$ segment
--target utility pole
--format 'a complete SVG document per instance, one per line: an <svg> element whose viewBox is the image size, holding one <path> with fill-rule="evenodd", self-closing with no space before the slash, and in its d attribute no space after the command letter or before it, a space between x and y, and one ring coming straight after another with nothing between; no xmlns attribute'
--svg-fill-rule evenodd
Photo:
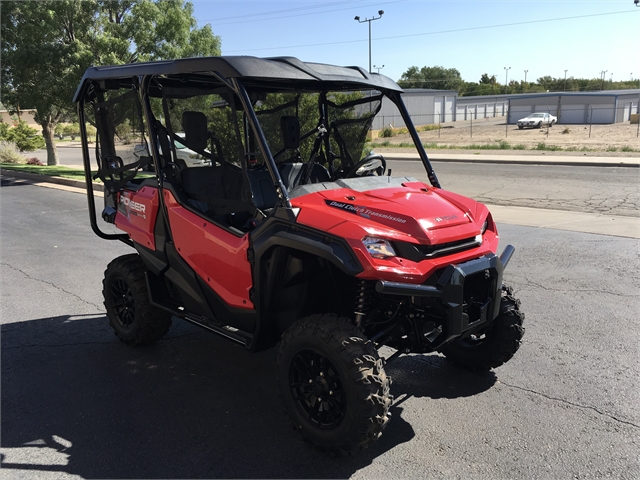
<svg viewBox="0 0 640 480"><path fill-rule="evenodd" d="M380 19L384 13L384 11L379 9L378 13L379 17L373 17L369 19L365 18L364 20L361 20L359 16L355 16L354 19L360 23L365 23L366 21L369 25L369 73L372 73L371 52L371 22Z"/></svg>
<svg viewBox="0 0 640 480"><path fill-rule="evenodd" d="M566 87L567 71L569 70L565 69L564 72L565 73L564 80L564 84L563 91L566 91Z"/></svg>
<svg viewBox="0 0 640 480"><path fill-rule="evenodd" d="M601 90L604 90L604 82L605 76L608 71L609 70L605 70L601 71Z"/></svg>
<svg viewBox="0 0 640 480"><path fill-rule="evenodd" d="M504 67L505 71L505 94L507 94L508 80L508 71L512 68L510 67Z"/></svg>

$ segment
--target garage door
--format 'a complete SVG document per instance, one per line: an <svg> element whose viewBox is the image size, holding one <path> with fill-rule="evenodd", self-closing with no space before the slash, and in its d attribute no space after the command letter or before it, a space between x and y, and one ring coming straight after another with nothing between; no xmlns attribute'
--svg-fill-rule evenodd
<svg viewBox="0 0 640 480"><path fill-rule="evenodd" d="M559 120L559 123L564 124L582 124L586 123L586 112L587 106L583 104L579 105L566 105L562 106L561 113Z"/></svg>
<svg viewBox="0 0 640 480"><path fill-rule="evenodd" d="M454 107L455 97L453 96L448 96L446 97L445 98L445 113L444 120L445 122L449 122L453 121L453 117Z"/></svg>
<svg viewBox="0 0 640 480"><path fill-rule="evenodd" d="M515 124L518 120L527 116L532 112L532 106L528 105L524 106L511 105L508 118L508 123Z"/></svg>
<svg viewBox="0 0 640 480"><path fill-rule="evenodd" d="M462 121L466 119L465 115L466 109L466 108L467 107L458 105L456 108L456 121Z"/></svg>
<svg viewBox="0 0 640 480"><path fill-rule="evenodd" d="M557 104L553 105L536 105L534 111L536 112L540 112L549 113L552 115L557 116Z"/></svg>
<svg viewBox="0 0 640 480"><path fill-rule="evenodd" d="M612 107L605 105L593 105L589 107L588 116L591 119L586 123L601 124L609 124L614 123L614 117L613 119L614 110Z"/></svg>

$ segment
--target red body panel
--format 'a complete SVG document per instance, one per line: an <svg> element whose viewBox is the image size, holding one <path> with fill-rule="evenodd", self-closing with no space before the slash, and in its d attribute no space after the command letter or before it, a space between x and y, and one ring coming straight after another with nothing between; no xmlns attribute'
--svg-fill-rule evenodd
<svg viewBox="0 0 640 480"><path fill-rule="evenodd" d="M428 186L420 182L410 182L402 186L359 192L345 188L314 193L292 199L292 205L301 209L297 219L299 223L328 232L347 241L355 252L364 269L359 278L415 283L424 283L434 271L444 266L463 262L490 253L496 253L498 238L495 226L491 220L486 206L470 199ZM418 244L431 245L451 242L470 238L480 234L482 223L488 218L490 224L483 236L483 241L480 246L457 253L416 262L398 257L379 259L370 256L361 240L367 236Z"/></svg>
<svg viewBox="0 0 640 480"><path fill-rule="evenodd" d="M136 192L132 191L124 190L118 195L118 211L115 218L115 226L127 233L132 240L152 250L156 250L154 232L154 228L159 206L158 189L151 187L144 187Z"/></svg>
<svg viewBox="0 0 640 480"><path fill-rule="evenodd" d="M248 233L239 238L193 213L181 206L170 192L165 191L165 202L168 212L171 229L175 245L180 255L187 263L228 305L238 308L253 309L254 306L249 297L249 291L253 285L251 270L251 266L247 258L247 251L249 247L249 238Z"/></svg>

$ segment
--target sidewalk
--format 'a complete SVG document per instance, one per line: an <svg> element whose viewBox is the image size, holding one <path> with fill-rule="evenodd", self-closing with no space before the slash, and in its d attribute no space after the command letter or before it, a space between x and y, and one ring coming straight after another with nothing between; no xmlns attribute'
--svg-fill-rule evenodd
<svg viewBox="0 0 640 480"><path fill-rule="evenodd" d="M640 167L640 156L636 157L583 156L548 154L544 152L534 155L509 155L485 153L477 154L443 153L428 153L429 160L434 161L469 163L497 163L539 165L546 164L551 165L586 166L625 167ZM420 161L418 153L388 152L380 151L386 159L401 161Z"/></svg>

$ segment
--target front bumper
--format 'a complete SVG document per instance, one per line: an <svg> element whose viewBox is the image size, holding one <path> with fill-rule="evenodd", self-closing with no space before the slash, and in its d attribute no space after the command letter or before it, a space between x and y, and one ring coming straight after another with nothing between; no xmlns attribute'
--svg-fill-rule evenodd
<svg viewBox="0 0 640 480"><path fill-rule="evenodd" d="M376 283L376 292L383 294L431 298L439 302L444 312L442 323L442 332L430 347L435 348L476 331L492 321L499 314L500 310L503 272L515 249L509 244L500 257L490 254L461 264L448 266L439 277L435 286L382 281Z"/></svg>

